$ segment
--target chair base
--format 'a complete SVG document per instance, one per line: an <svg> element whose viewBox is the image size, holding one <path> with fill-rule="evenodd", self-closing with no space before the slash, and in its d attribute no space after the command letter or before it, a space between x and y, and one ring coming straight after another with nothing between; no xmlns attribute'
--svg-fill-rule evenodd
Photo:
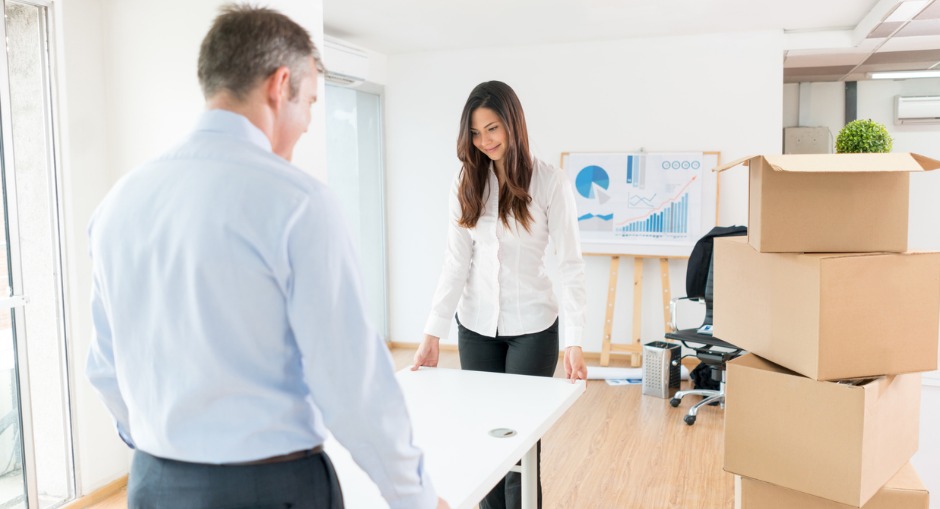
<svg viewBox="0 0 940 509"><path fill-rule="evenodd" d="M683 397L690 395L698 395L704 398L691 407L684 420L688 425L693 425L696 419L697 414L700 408L706 405L717 402L724 409L724 392L716 390L696 389L696 390L678 391L670 401L670 405L677 408Z"/></svg>

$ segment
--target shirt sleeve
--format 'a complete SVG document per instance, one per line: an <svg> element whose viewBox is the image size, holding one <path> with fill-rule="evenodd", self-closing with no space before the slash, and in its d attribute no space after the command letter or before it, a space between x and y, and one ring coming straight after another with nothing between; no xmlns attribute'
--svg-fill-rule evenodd
<svg viewBox="0 0 940 509"><path fill-rule="evenodd" d="M129 426L128 410L120 390L116 374L110 320L99 283L97 275L93 275L91 305L92 309L93 331L92 341L86 361L86 375L90 383L100 395L109 411L115 420L118 435L129 447L135 448Z"/></svg>
<svg viewBox="0 0 940 509"><path fill-rule="evenodd" d="M582 346L585 318L586 299L584 265L581 249L576 207L572 187L562 171L552 168L554 176L547 214L549 235L552 240L559 263L559 272L562 279L563 291L563 308L565 316L565 347Z"/></svg>
<svg viewBox="0 0 940 509"><path fill-rule="evenodd" d="M292 218L285 243L291 273L287 284L288 318L302 356L304 375L314 403L322 413L325 425L375 483L392 509L436 507L437 496L425 469L423 452L413 444L411 424L401 389L395 377L392 359L384 342L368 323L358 259L334 198L326 191L299 207Z"/></svg>
<svg viewBox="0 0 940 509"><path fill-rule="evenodd" d="M473 248L473 243L468 229L459 225L462 212L458 197L459 184L461 176L459 173L453 183L449 201L448 230L446 247L443 266L432 302L432 308L424 329L424 333L441 338L448 333L457 306L468 278Z"/></svg>

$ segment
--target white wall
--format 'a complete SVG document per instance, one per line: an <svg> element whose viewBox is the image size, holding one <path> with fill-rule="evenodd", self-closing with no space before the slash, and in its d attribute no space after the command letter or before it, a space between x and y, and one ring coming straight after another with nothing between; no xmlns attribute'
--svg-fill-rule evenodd
<svg viewBox="0 0 940 509"><path fill-rule="evenodd" d="M107 77L111 92L108 121L113 133L112 164L120 175L159 154L180 140L190 132L203 109L203 99L196 76L199 45L217 12L217 7L225 2L221 0L168 0L157 2L146 0L111 0L106 13L110 41L116 41L107 48ZM325 178L325 115L321 100L314 108L309 133L316 133L302 137L294 152L294 163L321 178ZM277 0L264 3L290 16L311 31L318 48L323 46L322 1L302 2ZM324 93L322 78L317 96L322 98Z"/></svg>
<svg viewBox="0 0 940 509"><path fill-rule="evenodd" d="M921 418L919 444L919 449L911 461L931 495L930 500L930 509L940 509L940 383L936 386L929 386L925 385L922 389L921 408Z"/></svg>
<svg viewBox="0 0 940 509"><path fill-rule="evenodd" d="M542 159L557 165L562 151L673 150L720 150L725 161L751 154L781 151L782 33L762 32L624 40L620 41L404 54L389 56L386 111L390 316L390 340L402 342L419 342L443 258L448 192L458 166L455 149L460 113L469 91L481 81L499 79L515 88L525 109L533 152ZM607 291L609 258L587 258L588 316L584 343L586 351L600 351L603 315ZM663 332L658 263L647 262L644 274L643 342L661 339ZM746 223L746 175L740 168L721 176L721 224ZM632 261L622 262L614 328L614 341L625 341L632 329ZM672 293L684 295L684 262L670 263Z"/></svg>
<svg viewBox="0 0 940 509"><path fill-rule="evenodd" d="M365 49L369 62L369 70L365 80L370 84L384 87L388 79L388 59L387 55L369 49Z"/></svg>
<svg viewBox="0 0 940 509"><path fill-rule="evenodd" d="M92 328L88 303L90 292L90 263L85 228L95 207L113 183L113 175L109 168L107 110L105 71L105 49L107 41L104 19L107 0L66 0L57 4L59 109L60 117L62 190L66 273L68 277L68 314L69 362L73 389L73 421L78 481L78 492L83 493L100 486L127 472L129 455L125 446L116 438L111 418L85 379L84 362Z"/></svg>
<svg viewBox="0 0 940 509"><path fill-rule="evenodd" d="M79 494L87 493L128 472L130 454L114 435L111 418L84 377L84 362L90 339L91 323L88 311L90 272L84 229L95 206L118 177L172 146L191 130L204 105L195 73L200 43L223 0L165 0L157 3L145 0L61 0L59 59L62 121L67 263L69 271L70 358L75 394L74 408ZM324 108L322 103L315 105L309 134L300 140L294 152L294 163L317 176L325 176ZM322 1L293 2L289 0L270 0L266 4L292 17L309 30L318 46L323 46Z"/></svg>

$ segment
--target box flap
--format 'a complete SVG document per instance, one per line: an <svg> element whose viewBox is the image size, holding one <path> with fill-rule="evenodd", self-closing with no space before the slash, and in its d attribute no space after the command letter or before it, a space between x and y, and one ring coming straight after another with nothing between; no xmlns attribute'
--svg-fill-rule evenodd
<svg viewBox="0 0 940 509"><path fill-rule="evenodd" d="M911 153L910 152L910 156L921 165L922 169L926 171L934 170L940 168L940 161L935 160L931 158L918 154Z"/></svg>
<svg viewBox="0 0 940 509"><path fill-rule="evenodd" d="M737 166L743 164L744 166L748 166L749 161L754 158L761 157L759 156L748 156L746 157L740 158L713 168L713 171L720 172Z"/></svg>
<svg viewBox="0 0 940 509"><path fill-rule="evenodd" d="M747 353L727 362L726 364L739 366L764 371L768 371L774 373L797 377L801 379L806 377L781 365L774 363L764 358L752 353Z"/></svg>
<svg viewBox="0 0 940 509"><path fill-rule="evenodd" d="M733 161L717 167L715 171L723 171L741 164L749 165L752 159L762 159L775 171L813 173L891 172L920 172L934 170L940 168L940 161L919 154L909 153L868 153L864 154L799 154L750 156Z"/></svg>

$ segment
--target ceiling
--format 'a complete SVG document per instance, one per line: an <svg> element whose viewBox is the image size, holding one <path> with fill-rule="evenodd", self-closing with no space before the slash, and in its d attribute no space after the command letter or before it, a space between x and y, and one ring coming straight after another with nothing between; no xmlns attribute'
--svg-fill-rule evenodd
<svg viewBox="0 0 940 509"><path fill-rule="evenodd" d="M783 30L785 34L784 81L832 81L865 79L869 71L880 70L910 70L940 67L940 0L478 0L474 2L457 2L453 0L324 0L324 23L327 34L385 54L622 39L627 38L764 30Z"/></svg>
<svg viewBox="0 0 940 509"><path fill-rule="evenodd" d="M858 39L858 43L850 47L795 49L786 51L784 75L785 82L825 81L856 81L866 79L871 72L883 71L940 69L940 0L907 0L893 2L891 8L878 12L867 21L859 24L854 32Z"/></svg>

